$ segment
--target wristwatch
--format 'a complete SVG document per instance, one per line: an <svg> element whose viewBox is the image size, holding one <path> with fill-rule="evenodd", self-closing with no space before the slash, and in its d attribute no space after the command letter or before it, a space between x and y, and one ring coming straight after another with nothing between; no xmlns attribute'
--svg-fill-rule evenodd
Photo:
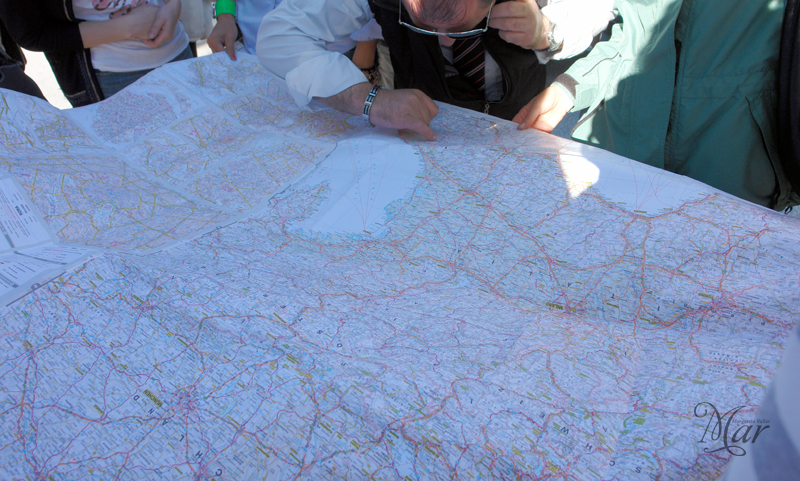
<svg viewBox="0 0 800 481"><path fill-rule="evenodd" d="M548 52L554 52L560 49L563 43L563 38L557 24L548 18L549 24L549 28L547 32L547 39L549 43L549 47L540 51Z"/></svg>
<svg viewBox="0 0 800 481"><path fill-rule="evenodd" d="M236 3L232 0L217 0L213 6L213 18L217 18L220 14L230 14L236 17Z"/></svg>

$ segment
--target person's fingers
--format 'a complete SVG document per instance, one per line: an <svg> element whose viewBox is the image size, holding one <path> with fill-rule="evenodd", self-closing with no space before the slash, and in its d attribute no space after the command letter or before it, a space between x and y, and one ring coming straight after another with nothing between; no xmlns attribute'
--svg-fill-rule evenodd
<svg viewBox="0 0 800 481"><path fill-rule="evenodd" d="M157 16L151 27L148 35L149 39L154 40L160 33L164 27L165 23L166 23L166 19Z"/></svg>
<svg viewBox="0 0 800 481"><path fill-rule="evenodd" d="M559 105L557 105L552 109L540 115L536 121L532 125L533 128L539 130L549 133L557 126L566 114L569 109Z"/></svg>
<svg viewBox="0 0 800 481"><path fill-rule="evenodd" d="M235 41L232 37L226 37L225 45L225 49L228 55L231 59L232 60L236 61L235 46Z"/></svg>
<svg viewBox="0 0 800 481"><path fill-rule="evenodd" d="M437 140L437 136L428 124L417 118L409 116L408 119L408 124L407 128L414 131L418 133L430 141L434 141Z"/></svg>
<svg viewBox="0 0 800 481"><path fill-rule="evenodd" d="M490 25L492 20L510 17L524 17L529 7L524 4L528 2L523 1L519 2L510 1L507 2L496 4L492 9L490 20Z"/></svg>
<svg viewBox="0 0 800 481"><path fill-rule="evenodd" d="M375 125L397 129L401 131L408 130L418 133L430 141L436 140L436 136L429 124L438 113L438 106L429 97L419 90L411 89L401 89L399 90L382 90L375 100L370 116L370 121Z"/></svg>
<svg viewBox="0 0 800 481"><path fill-rule="evenodd" d="M560 118L551 111L543 114L539 116L532 122L531 127L533 129L548 133L551 133L555 126L560 122Z"/></svg>
<svg viewBox="0 0 800 481"><path fill-rule="evenodd" d="M539 42L541 35L541 14L537 3L532 0L519 0L506 2L495 6L489 21L489 26L498 30L500 36L504 41L518 45L524 48L534 48Z"/></svg>
<svg viewBox="0 0 800 481"><path fill-rule="evenodd" d="M223 43L215 36L214 36L212 31L212 35L207 38L207 44L213 53L221 52L224 48Z"/></svg>
<svg viewBox="0 0 800 481"><path fill-rule="evenodd" d="M152 44L156 47L160 46L168 40L167 35L167 31L166 29L162 29L155 38L152 39Z"/></svg>
<svg viewBox="0 0 800 481"><path fill-rule="evenodd" d="M504 41L518 45L524 48L534 48L542 35L541 22L531 18L520 19L516 18L499 19L493 27L497 29L499 35Z"/></svg>
<svg viewBox="0 0 800 481"><path fill-rule="evenodd" d="M439 109L438 105L428 96L420 91L420 94L423 106L426 110L428 114L425 120L429 123L438 113Z"/></svg>
<svg viewBox="0 0 800 481"><path fill-rule="evenodd" d="M517 127L522 130L530 128L542 112L543 110L543 103L544 95L540 94L530 101L528 105L528 110L523 119Z"/></svg>
<svg viewBox="0 0 800 481"><path fill-rule="evenodd" d="M494 18L490 19L490 27L503 31L516 32L522 32L529 31L531 27L531 19L526 17L507 17L496 19Z"/></svg>
<svg viewBox="0 0 800 481"><path fill-rule="evenodd" d="M534 35L531 33L523 33L500 30L498 32L499 37L506 42L521 46L525 48L529 48L534 43Z"/></svg>
<svg viewBox="0 0 800 481"><path fill-rule="evenodd" d="M527 117L527 114L530 108L530 103L523 106L523 108L512 118L512 122L519 124ZM522 128L519 126L518 124L518 128Z"/></svg>
<svg viewBox="0 0 800 481"><path fill-rule="evenodd" d="M549 133L557 126L573 105L572 101L557 87L552 85L535 97L514 116L512 120L518 123L518 129L522 130L532 128Z"/></svg>

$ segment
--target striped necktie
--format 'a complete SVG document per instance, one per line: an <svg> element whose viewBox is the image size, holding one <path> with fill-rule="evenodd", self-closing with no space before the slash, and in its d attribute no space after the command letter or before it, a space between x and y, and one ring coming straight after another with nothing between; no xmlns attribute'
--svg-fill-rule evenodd
<svg viewBox="0 0 800 481"><path fill-rule="evenodd" d="M455 39L453 46L453 62L454 66L462 77L466 78L470 83L476 87L479 92L484 92L485 88L485 74L484 70L485 62L485 48L481 41L481 36L475 36L462 39Z"/></svg>

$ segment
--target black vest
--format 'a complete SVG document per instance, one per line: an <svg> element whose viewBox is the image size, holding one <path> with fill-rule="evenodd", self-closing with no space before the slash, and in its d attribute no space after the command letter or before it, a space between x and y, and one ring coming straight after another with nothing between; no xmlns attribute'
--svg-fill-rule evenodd
<svg viewBox="0 0 800 481"><path fill-rule="evenodd" d="M503 76L504 96L499 102L486 102L482 93L459 75L445 78L445 60L436 36L416 33L398 23L399 0L368 0L371 9L389 47L394 69L394 88L417 88L435 100L473 110L484 112L509 120L545 87L545 66L539 63L534 52L506 42L500 38L496 29L490 28L483 36L483 42L487 51L498 64ZM403 21L412 23L405 10Z"/></svg>

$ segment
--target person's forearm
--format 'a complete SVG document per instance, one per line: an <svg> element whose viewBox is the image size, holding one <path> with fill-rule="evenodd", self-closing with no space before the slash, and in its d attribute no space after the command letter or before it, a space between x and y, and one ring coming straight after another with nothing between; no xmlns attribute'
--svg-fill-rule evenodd
<svg viewBox="0 0 800 481"><path fill-rule="evenodd" d="M351 114L358 115L362 114L366 97L372 87L370 83L365 81L354 85L332 96L324 98L320 97L314 97L312 99L337 110Z"/></svg>
<svg viewBox="0 0 800 481"><path fill-rule="evenodd" d="M125 27L124 16L116 18L102 21L85 21L80 23L79 27L84 48L90 48L107 43L132 38L132 37Z"/></svg>
<svg viewBox="0 0 800 481"><path fill-rule="evenodd" d="M377 40L372 40L368 41L361 41L357 43L352 59L353 63L361 69L368 69L374 66L376 53Z"/></svg>
<svg viewBox="0 0 800 481"><path fill-rule="evenodd" d="M165 7L169 8L171 10L179 17L181 12L182 6L181 0L164 0Z"/></svg>
<svg viewBox="0 0 800 481"><path fill-rule="evenodd" d="M123 15L107 20L82 22L79 26L84 48L89 48L108 43L128 39L151 40L159 31L152 32L159 13L163 7L148 4L144 4L133 8ZM179 11L180 5L179 2L173 7Z"/></svg>

